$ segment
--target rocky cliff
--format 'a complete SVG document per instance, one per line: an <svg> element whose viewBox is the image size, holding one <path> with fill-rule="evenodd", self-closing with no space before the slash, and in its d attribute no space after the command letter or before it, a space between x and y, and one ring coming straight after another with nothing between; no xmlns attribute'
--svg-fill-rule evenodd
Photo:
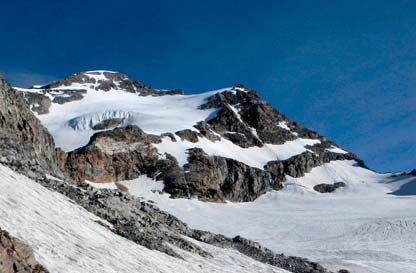
<svg viewBox="0 0 416 273"><path fill-rule="evenodd" d="M26 172L29 176L35 172L45 171L51 174L60 175L57 165L54 147L54 140L48 132L30 110L28 104L20 92L16 92L0 75L0 163L12 166L16 166Z"/></svg>

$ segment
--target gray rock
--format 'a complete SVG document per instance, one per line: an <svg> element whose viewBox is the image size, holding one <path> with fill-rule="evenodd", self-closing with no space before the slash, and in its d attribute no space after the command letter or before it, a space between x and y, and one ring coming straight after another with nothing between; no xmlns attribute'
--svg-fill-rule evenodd
<svg viewBox="0 0 416 273"><path fill-rule="evenodd" d="M24 98L22 94L12 89L6 81L0 77L0 158L7 158L8 165L13 165L25 170L29 173L34 170L42 170L57 176L62 176L57 166L54 148L54 142L51 136L29 109L29 104Z"/></svg>
<svg viewBox="0 0 416 273"><path fill-rule="evenodd" d="M189 129L183 129L185 130L181 130L174 133L179 136L182 140L186 140L190 142L194 143L198 142L198 137L203 135L200 134L200 133L193 131Z"/></svg>
<svg viewBox="0 0 416 273"><path fill-rule="evenodd" d="M176 197L196 197L202 200L222 202L226 200L241 202L252 201L262 194L273 189L281 189L281 184L272 178L270 174L263 170L251 167L245 164L235 160L218 156L209 156L198 148L188 149L188 163L181 174L168 180L165 180L165 191Z"/></svg>
<svg viewBox="0 0 416 273"><path fill-rule="evenodd" d="M333 192L337 189L342 187L346 187L346 183L342 182L337 182L333 184L328 184L324 183L315 185L313 188L316 191L322 193L328 193Z"/></svg>
<svg viewBox="0 0 416 273"><path fill-rule="evenodd" d="M107 119L97 124L92 127L93 130L101 130L113 128L123 123L124 119L122 118L110 118L112 119Z"/></svg>

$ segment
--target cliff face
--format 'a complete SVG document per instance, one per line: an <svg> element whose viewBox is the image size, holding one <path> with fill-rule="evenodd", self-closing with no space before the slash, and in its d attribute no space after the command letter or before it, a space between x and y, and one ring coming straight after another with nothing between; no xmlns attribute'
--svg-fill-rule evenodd
<svg viewBox="0 0 416 273"><path fill-rule="evenodd" d="M26 173L30 176L34 176L36 172L47 172L59 176L60 172L57 167L54 146L54 142L52 137L30 110L28 104L21 94L12 89L8 83L0 76L0 163L14 167Z"/></svg>

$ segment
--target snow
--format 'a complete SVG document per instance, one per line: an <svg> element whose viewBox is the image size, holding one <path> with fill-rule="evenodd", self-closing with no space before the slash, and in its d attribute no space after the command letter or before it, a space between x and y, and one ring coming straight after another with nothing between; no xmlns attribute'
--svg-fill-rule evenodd
<svg viewBox="0 0 416 273"><path fill-rule="evenodd" d="M333 146L327 149L327 150L334 153L347 154L348 152L340 148Z"/></svg>
<svg viewBox="0 0 416 273"><path fill-rule="evenodd" d="M305 257L318 262L335 271L345 268L358 273L416 273L416 201L415 191L416 178L409 176L396 177L390 174L379 174L357 166L355 161L334 161L315 168L311 172L300 178L287 177L288 180L284 190L265 194L253 202L245 203L229 203L223 204L203 202L193 199L171 199L168 194L160 194L144 189L144 183L134 180L122 183L132 193L153 201L162 209L171 213L187 223L193 228L202 229L231 236L240 235L257 241L276 252ZM322 194L312 190L313 186L319 183L330 183L345 181L348 186L333 193Z"/></svg>
<svg viewBox="0 0 416 273"><path fill-rule="evenodd" d="M177 259L157 251L150 250L114 234L96 221L103 221L86 211L58 193L50 191L31 180L14 172L0 164L0 227L8 231L12 235L26 242L33 250L37 260L53 273L57 272L62 273L88 272L95 273L166 272L229 272L268 272L283 273L287 271L258 262L231 249L222 249L188 239L192 241L213 255L213 258L206 258L172 247L185 259Z"/></svg>
<svg viewBox="0 0 416 273"><path fill-rule="evenodd" d="M290 131L290 128L288 126L286 121L280 121L277 125L277 126L286 130Z"/></svg>
<svg viewBox="0 0 416 273"><path fill-rule="evenodd" d="M129 116L130 123L138 126L146 132L152 134L161 134L167 132L174 132L185 129L191 129L199 121L206 120L218 110L216 109L199 110L198 106L204 103L207 98L214 94L226 90L218 90L196 95L180 95L155 97L151 96L143 96L118 90L113 90L105 92L88 89L82 100L70 102L61 105L53 103L49 109L50 113L42 115L37 115L43 125L47 128L54 138L56 145L66 151L73 150L87 144L90 138L96 131L90 129L91 125L100 121L104 118L109 118L118 117L118 114L111 115L111 113L123 113ZM80 126L75 126L83 130L74 130L69 124L70 119ZM74 88L73 84L64 88L70 89ZM79 84L85 89L84 85Z"/></svg>
<svg viewBox="0 0 416 273"><path fill-rule="evenodd" d="M315 139L305 139L299 138L280 145L270 144L266 144L262 147L255 146L246 148L243 148L226 139L222 138L218 141L213 142L205 138L198 138L198 142L194 143L184 140L178 140L175 142L168 137L164 137L161 143L153 144L161 154L168 153L174 156L178 160L178 164L182 166L187 163L187 149L194 148L200 148L204 150L204 152L211 156L220 156L237 160L250 166L262 169L269 161L276 160L285 160L291 157L308 150L304 146L320 143L320 141Z"/></svg>

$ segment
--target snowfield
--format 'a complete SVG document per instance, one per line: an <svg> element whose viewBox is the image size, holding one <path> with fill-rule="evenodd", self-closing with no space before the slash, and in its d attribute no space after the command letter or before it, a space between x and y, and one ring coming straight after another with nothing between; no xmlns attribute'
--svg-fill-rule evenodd
<svg viewBox="0 0 416 273"><path fill-rule="evenodd" d="M174 247L175 249L184 259L177 259L157 251L153 251L118 236L96 222L100 219L86 211L58 193L51 192L35 182L0 165L0 227L8 231L12 235L26 242L34 251L35 257L42 264L52 273L78 273L82 272L101 273L163 272L167 273L176 272L244 272L285 273L286 271L269 265L263 264L245 256L234 250L224 249L193 241L207 251L213 254L213 258L204 258L198 255L192 254Z"/></svg>
<svg viewBox="0 0 416 273"><path fill-rule="evenodd" d="M131 181L118 182L129 188L130 193L152 200L163 210L170 212L194 228L202 229L230 236L240 235L256 241L278 253L300 256L318 262L334 271L345 268L358 273L416 273L416 178L408 176L394 177L390 174L378 174L366 169L355 167L355 161L335 161L315 168L305 176L300 178L287 177L287 184L284 190L265 194L253 202L219 204L186 199L170 199L169 195L157 193L163 188L163 183L153 181L145 176ZM349 186L333 193L321 194L313 191L313 186L319 183L331 183L345 180Z"/></svg>

